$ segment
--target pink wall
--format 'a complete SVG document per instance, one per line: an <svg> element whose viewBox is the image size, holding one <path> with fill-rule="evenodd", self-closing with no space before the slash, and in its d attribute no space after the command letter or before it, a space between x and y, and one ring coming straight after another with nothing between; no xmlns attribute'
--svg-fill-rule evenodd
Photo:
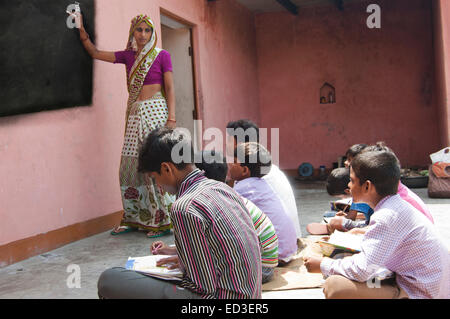
<svg viewBox="0 0 450 319"><path fill-rule="evenodd" d="M433 0L434 18L434 32L435 54L436 92L438 103L438 116L437 120L441 139L440 138L442 148L450 145L450 5L449 1Z"/></svg>
<svg viewBox="0 0 450 319"><path fill-rule="evenodd" d="M342 13L332 6L302 9L297 17L287 13L260 14L255 17L247 10L233 0L221 0L210 3L199 0L137 0L132 3L121 0L97 0L96 18L97 48L104 50L123 50L131 18L140 13L148 13L159 28L161 9L193 25L198 104L204 129L211 127L224 128L228 121L240 118L250 118L266 128L280 127L280 163L282 168L296 168L305 160L316 166L324 164L328 166L353 143L384 140L395 150L403 164L425 164L429 162L428 155L438 149L449 129L449 113L448 101L450 74L448 59L450 4L441 0L442 26L442 55L437 55L446 72L435 76L447 90L441 99L433 94L433 61L431 7L428 0L378 1L382 7L382 30L369 30L365 26L367 4L348 4ZM94 93L92 106L0 118L0 203L0 245L1 245L122 210L118 180L118 171L124 126L124 119L127 96L124 66L94 61ZM319 90L324 82L329 82L337 88L337 104L319 105ZM439 129L435 123L444 116Z"/></svg>
<svg viewBox="0 0 450 319"><path fill-rule="evenodd" d="M1 178L0 191L0 245L112 213L122 209L118 181L118 173L124 126L124 119L127 96L124 66L94 61L94 93L92 106L0 118L0 151L1 159L0 174ZM259 121L258 90L256 80L257 74L255 33L253 16L244 8L232 1L220 1L207 5L207 1L189 0L160 0L156 1L138 0L132 2L117 0L97 0L96 16L97 46L100 50L124 50L131 18L140 13L148 13L159 27L161 8L188 21L194 25L199 105L205 128L212 126L223 128L228 120L240 117L249 117Z"/></svg>
<svg viewBox="0 0 450 319"><path fill-rule="evenodd" d="M280 164L282 168L293 169L303 162L310 162L316 167L323 165L329 167L354 143L372 143L382 139L395 151L403 165L423 165L429 163L429 154L439 149L439 134L436 122L437 114L435 97L433 93L434 66L433 62L431 2L427 0L404 0L392 1L385 0L375 2L381 5L381 29L370 29L366 27L366 7L374 1L346 3L344 11L339 11L334 5L300 9L298 16L285 13L269 13L257 15L256 20L260 113L262 127L279 127L281 144L280 149ZM330 82L336 89L337 104L319 104L319 90L324 82Z"/></svg>

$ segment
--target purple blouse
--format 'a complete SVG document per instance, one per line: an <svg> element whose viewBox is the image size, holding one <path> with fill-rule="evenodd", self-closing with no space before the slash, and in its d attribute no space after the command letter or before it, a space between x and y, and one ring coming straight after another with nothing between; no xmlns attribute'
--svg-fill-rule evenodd
<svg viewBox="0 0 450 319"><path fill-rule="evenodd" d="M173 71L170 54L168 51L162 50L158 55L147 74L142 85L159 84L164 85L164 80L163 76L165 72ZM118 51L114 53L116 59L114 63L119 63L127 65L126 66L127 73L128 75L135 61L135 51Z"/></svg>

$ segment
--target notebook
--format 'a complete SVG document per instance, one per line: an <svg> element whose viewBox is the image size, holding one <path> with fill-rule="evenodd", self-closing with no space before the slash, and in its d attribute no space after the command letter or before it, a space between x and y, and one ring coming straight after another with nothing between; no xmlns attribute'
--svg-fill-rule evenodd
<svg viewBox="0 0 450 319"><path fill-rule="evenodd" d="M139 272L143 274L162 279L167 280L175 280L182 281L183 274L180 269L168 269L166 265L162 266L156 266L156 263L158 260L171 257L167 255L149 255L151 256L135 257L129 257L125 266L126 269L133 270Z"/></svg>
<svg viewBox="0 0 450 319"><path fill-rule="evenodd" d="M318 241L318 242L322 249L323 254L326 256L330 256L336 248L345 252L358 253L361 251L361 244L363 235L359 235L342 232L336 230L330 236L328 240L322 240Z"/></svg>

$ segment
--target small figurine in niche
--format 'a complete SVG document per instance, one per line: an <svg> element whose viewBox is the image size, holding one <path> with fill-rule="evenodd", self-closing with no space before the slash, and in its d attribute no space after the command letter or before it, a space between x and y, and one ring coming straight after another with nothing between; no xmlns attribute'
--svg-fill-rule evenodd
<svg viewBox="0 0 450 319"><path fill-rule="evenodd" d="M330 84L326 82L325 82L321 88L320 89L320 103L323 104L327 104L336 103L336 101L335 88Z"/></svg>
<svg viewBox="0 0 450 319"><path fill-rule="evenodd" d="M334 97L333 92L330 92L329 95L328 103L334 103Z"/></svg>

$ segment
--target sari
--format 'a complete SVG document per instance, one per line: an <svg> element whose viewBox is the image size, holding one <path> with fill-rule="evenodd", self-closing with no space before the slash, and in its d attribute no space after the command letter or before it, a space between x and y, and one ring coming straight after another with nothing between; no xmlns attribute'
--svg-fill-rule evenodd
<svg viewBox="0 0 450 319"><path fill-rule="evenodd" d="M151 38L138 55L131 69L127 74L127 84L129 95L127 103L125 132L119 172L120 185L124 212L120 226L127 226L155 232L167 231L172 227L168 213L174 200L169 194L164 194L162 190L149 175L138 172L138 162L139 150L149 132L158 127L166 124L168 117L168 109L166 100L163 94L159 92L149 99L142 101L137 101L147 74L161 50L156 47L157 35L152 21L145 15L139 15L132 20L126 50L137 51L133 34L137 26L143 22L147 23L153 30Z"/></svg>

